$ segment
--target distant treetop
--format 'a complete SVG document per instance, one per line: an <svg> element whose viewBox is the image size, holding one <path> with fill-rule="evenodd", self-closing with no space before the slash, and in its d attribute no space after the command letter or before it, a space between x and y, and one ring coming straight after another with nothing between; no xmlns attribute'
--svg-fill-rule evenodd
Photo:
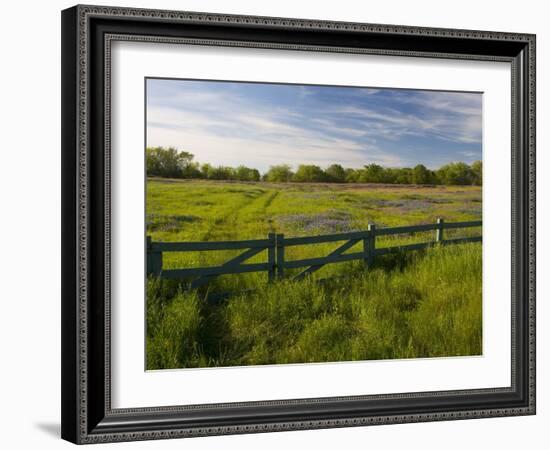
<svg viewBox="0 0 550 450"><path fill-rule="evenodd" d="M213 166L207 163L200 164L194 160L194 155L184 151L179 151L175 148L150 147L146 149L146 161L147 175L152 176L170 178L249 181L286 182L367 183L409 184L432 185L436 184L445 185L482 185L482 161L476 161L469 165L463 162L453 162L442 166L436 170L430 170L420 163L412 168L386 168L374 163L366 164L362 169L344 168L338 164L333 164L324 169L319 166L303 164L298 166L295 173L289 164L284 164L271 166L265 174L261 175L259 170L241 165L235 168L227 166Z"/></svg>

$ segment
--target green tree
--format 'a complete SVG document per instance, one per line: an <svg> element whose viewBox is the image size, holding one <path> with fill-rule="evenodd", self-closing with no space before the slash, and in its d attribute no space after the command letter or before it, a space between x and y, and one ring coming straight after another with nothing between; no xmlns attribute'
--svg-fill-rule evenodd
<svg viewBox="0 0 550 450"><path fill-rule="evenodd" d="M399 176L401 172L401 169L397 168L384 168L382 172L381 178L381 182L386 183L392 184L396 184Z"/></svg>
<svg viewBox="0 0 550 450"><path fill-rule="evenodd" d="M232 168L228 166L218 166L214 168L213 168L210 174L210 179L219 180L232 180L236 179L235 173L235 169Z"/></svg>
<svg viewBox="0 0 550 450"><path fill-rule="evenodd" d="M413 168L385 168L377 164L372 163L367 165L362 169L343 168L340 164L332 164L325 170L315 165L300 165L295 174L292 170L290 165L284 164L271 166L267 172L261 177L259 170L242 165L236 167L222 166L215 167L208 163L200 164L194 161L194 155L188 152L180 151L173 147L147 147L146 152L146 168L148 176L153 176L179 178L201 178L215 180L223 180L283 182L325 182L413 184L476 185L482 185L482 161L476 161L470 165L463 162L453 162L445 165L434 171L428 169L420 163Z"/></svg>
<svg viewBox="0 0 550 450"><path fill-rule="evenodd" d="M201 165L200 170L202 178L214 180L228 180L232 178L233 169L229 167L219 166L215 167L208 163L206 163Z"/></svg>
<svg viewBox="0 0 550 450"><path fill-rule="evenodd" d="M183 151L179 152L176 148L172 147L167 148L159 147L148 147L146 150L146 168L148 176L154 176L178 178L183 178L185 171L192 163L194 156L193 154Z"/></svg>
<svg viewBox="0 0 550 450"><path fill-rule="evenodd" d="M327 181L342 183L346 181L346 172L342 166L338 164L333 164L325 170Z"/></svg>
<svg viewBox="0 0 550 450"><path fill-rule="evenodd" d="M200 166L200 170L202 178L207 179L211 179L214 169L212 165L208 163L205 163Z"/></svg>
<svg viewBox="0 0 550 450"><path fill-rule="evenodd" d="M400 168L396 170L395 183L398 184L412 184L413 170L410 168Z"/></svg>
<svg viewBox="0 0 550 450"><path fill-rule="evenodd" d="M195 162L189 162L188 164L184 166L182 170L183 178L201 178L202 176L201 169L200 171L199 163Z"/></svg>
<svg viewBox="0 0 550 450"><path fill-rule="evenodd" d="M319 166L313 165L300 165L297 170L294 176L293 180L297 182L322 182L327 181L327 177L325 173Z"/></svg>
<svg viewBox="0 0 550 450"><path fill-rule="evenodd" d="M453 162L443 166L437 170L437 176L443 185L472 185L474 177L473 172L469 165L462 162Z"/></svg>
<svg viewBox="0 0 550 450"><path fill-rule="evenodd" d="M359 177L359 181L365 183L379 183L384 182L384 169L382 166L372 163L373 164L366 165L362 171Z"/></svg>
<svg viewBox="0 0 550 450"><path fill-rule="evenodd" d="M431 183L431 179L430 172L424 165L418 163L412 170L412 180L411 180L413 184L418 184L422 185Z"/></svg>
<svg viewBox="0 0 550 450"><path fill-rule="evenodd" d="M251 169L250 177L251 177L250 181L260 181L261 177L260 173L258 169Z"/></svg>
<svg viewBox="0 0 550 450"><path fill-rule="evenodd" d="M345 181L348 183L354 183L358 181L360 175L358 170L351 168L346 168L345 171Z"/></svg>
<svg viewBox="0 0 550 450"><path fill-rule="evenodd" d="M240 181L260 181L260 175L258 170L249 168L243 165L237 167L234 171L235 178Z"/></svg>
<svg viewBox="0 0 550 450"><path fill-rule="evenodd" d="M482 161L478 160L471 164L471 168L473 175L473 184L478 185L482 185Z"/></svg>
<svg viewBox="0 0 550 450"><path fill-rule="evenodd" d="M271 166L265 176L266 181L273 182L288 182L292 180L294 175L291 169L290 165L284 164L280 165Z"/></svg>

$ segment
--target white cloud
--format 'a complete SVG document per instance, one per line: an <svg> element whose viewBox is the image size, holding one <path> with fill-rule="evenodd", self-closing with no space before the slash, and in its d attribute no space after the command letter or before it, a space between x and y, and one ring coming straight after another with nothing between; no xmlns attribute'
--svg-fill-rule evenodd
<svg viewBox="0 0 550 450"><path fill-rule="evenodd" d="M360 167L368 162L394 166L404 164L399 157L383 152L373 145L361 144L353 140L328 136L308 129L283 124L266 118L243 115L234 116L228 123L204 114L191 113L167 108L151 107L148 111L147 146L172 146L193 153L198 161L219 165L233 165L245 164L265 171L269 166L284 162L294 166L301 164L314 164L325 166L335 162L351 167ZM229 128L232 132L225 136L223 132L224 128Z"/></svg>
<svg viewBox="0 0 550 450"><path fill-rule="evenodd" d="M428 166L427 155L440 161L456 159L459 154L445 154L447 148L440 142L450 142L456 145L477 145L481 144L481 99L479 95L417 91L412 92L394 91L388 101L387 90L365 89L356 91L366 94L361 101L357 96L341 97L350 99L349 104L336 103L319 94L319 89L308 86L296 86L297 103L291 99L288 104L266 95L256 99L238 83L228 83L221 89L218 83L187 84L181 81L176 89L168 82L159 84L152 92L147 109L148 121L148 145L174 146L193 153L198 161L232 166L243 164L265 171L270 165L285 163L295 166L302 163L316 164L323 166L336 162L348 167L359 167L371 162L389 166L416 165L421 159ZM427 144L422 148L410 149L411 137L423 138ZM441 149L440 155L434 157L434 149ZM382 92L384 104L375 94Z"/></svg>

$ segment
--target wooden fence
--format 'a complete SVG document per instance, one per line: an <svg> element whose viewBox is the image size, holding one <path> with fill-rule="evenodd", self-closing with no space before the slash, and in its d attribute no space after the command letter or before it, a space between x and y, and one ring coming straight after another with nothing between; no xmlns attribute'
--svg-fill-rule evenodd
<svg viewBox="0 0 550 450"><path fill-rule="evenodd" d="M367 230L319 236L286 238L283 234L270 233L266 239L214 242L154 242L147 236L147 274L169 279L194 278L190 288L198 288L220 275L256 272L267 272L268 281L285 278L285 269L305 268L292 278L298 280L321 269L324 265L348 261L361 260L368 266L372 264L376 256L385 255L391 253L423 249L435 245L447 245L482 241L482 236L448 239L444 239L444 230L477 227L482 227L482 221L474 221L447 223L439 218L436 223L430 224L389 228L376 228L375 224L370 224ZM219 250L244 250L246 251L218 266L175 269L163 269L163 252L174 252L221 251ZM346 241L326 256L296 260L286 260L285 255L285 248L293 246L309 245L341 241ZM384 236L417 233L435 230L435 241L390 247L376 248L376 237ZM244 264L250 258L267 250L267 262ZM362 250L351 253L345 252L362 241Z"/></svg>

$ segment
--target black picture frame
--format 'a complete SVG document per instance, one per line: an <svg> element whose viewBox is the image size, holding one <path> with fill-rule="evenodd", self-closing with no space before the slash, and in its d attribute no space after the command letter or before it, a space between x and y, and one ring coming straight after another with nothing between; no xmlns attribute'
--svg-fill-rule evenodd
<svg viewBox="0 0 550 450"><path fill-rule="evenodd" d="M62 11L62 438L78 444L183 437L460 419L535 414L535 35L524 34L263 17L227 15L79 5ZM461 59L509 61L512 68L512 193L512 340L510 344L512 355L511 387L500 388L308 399L295 399L246 403L142 408L121 410L112 409L110 398L110 224L109 85L110 42L116 39L173 42L183 39L199 44L304 50Z"/></svg>

